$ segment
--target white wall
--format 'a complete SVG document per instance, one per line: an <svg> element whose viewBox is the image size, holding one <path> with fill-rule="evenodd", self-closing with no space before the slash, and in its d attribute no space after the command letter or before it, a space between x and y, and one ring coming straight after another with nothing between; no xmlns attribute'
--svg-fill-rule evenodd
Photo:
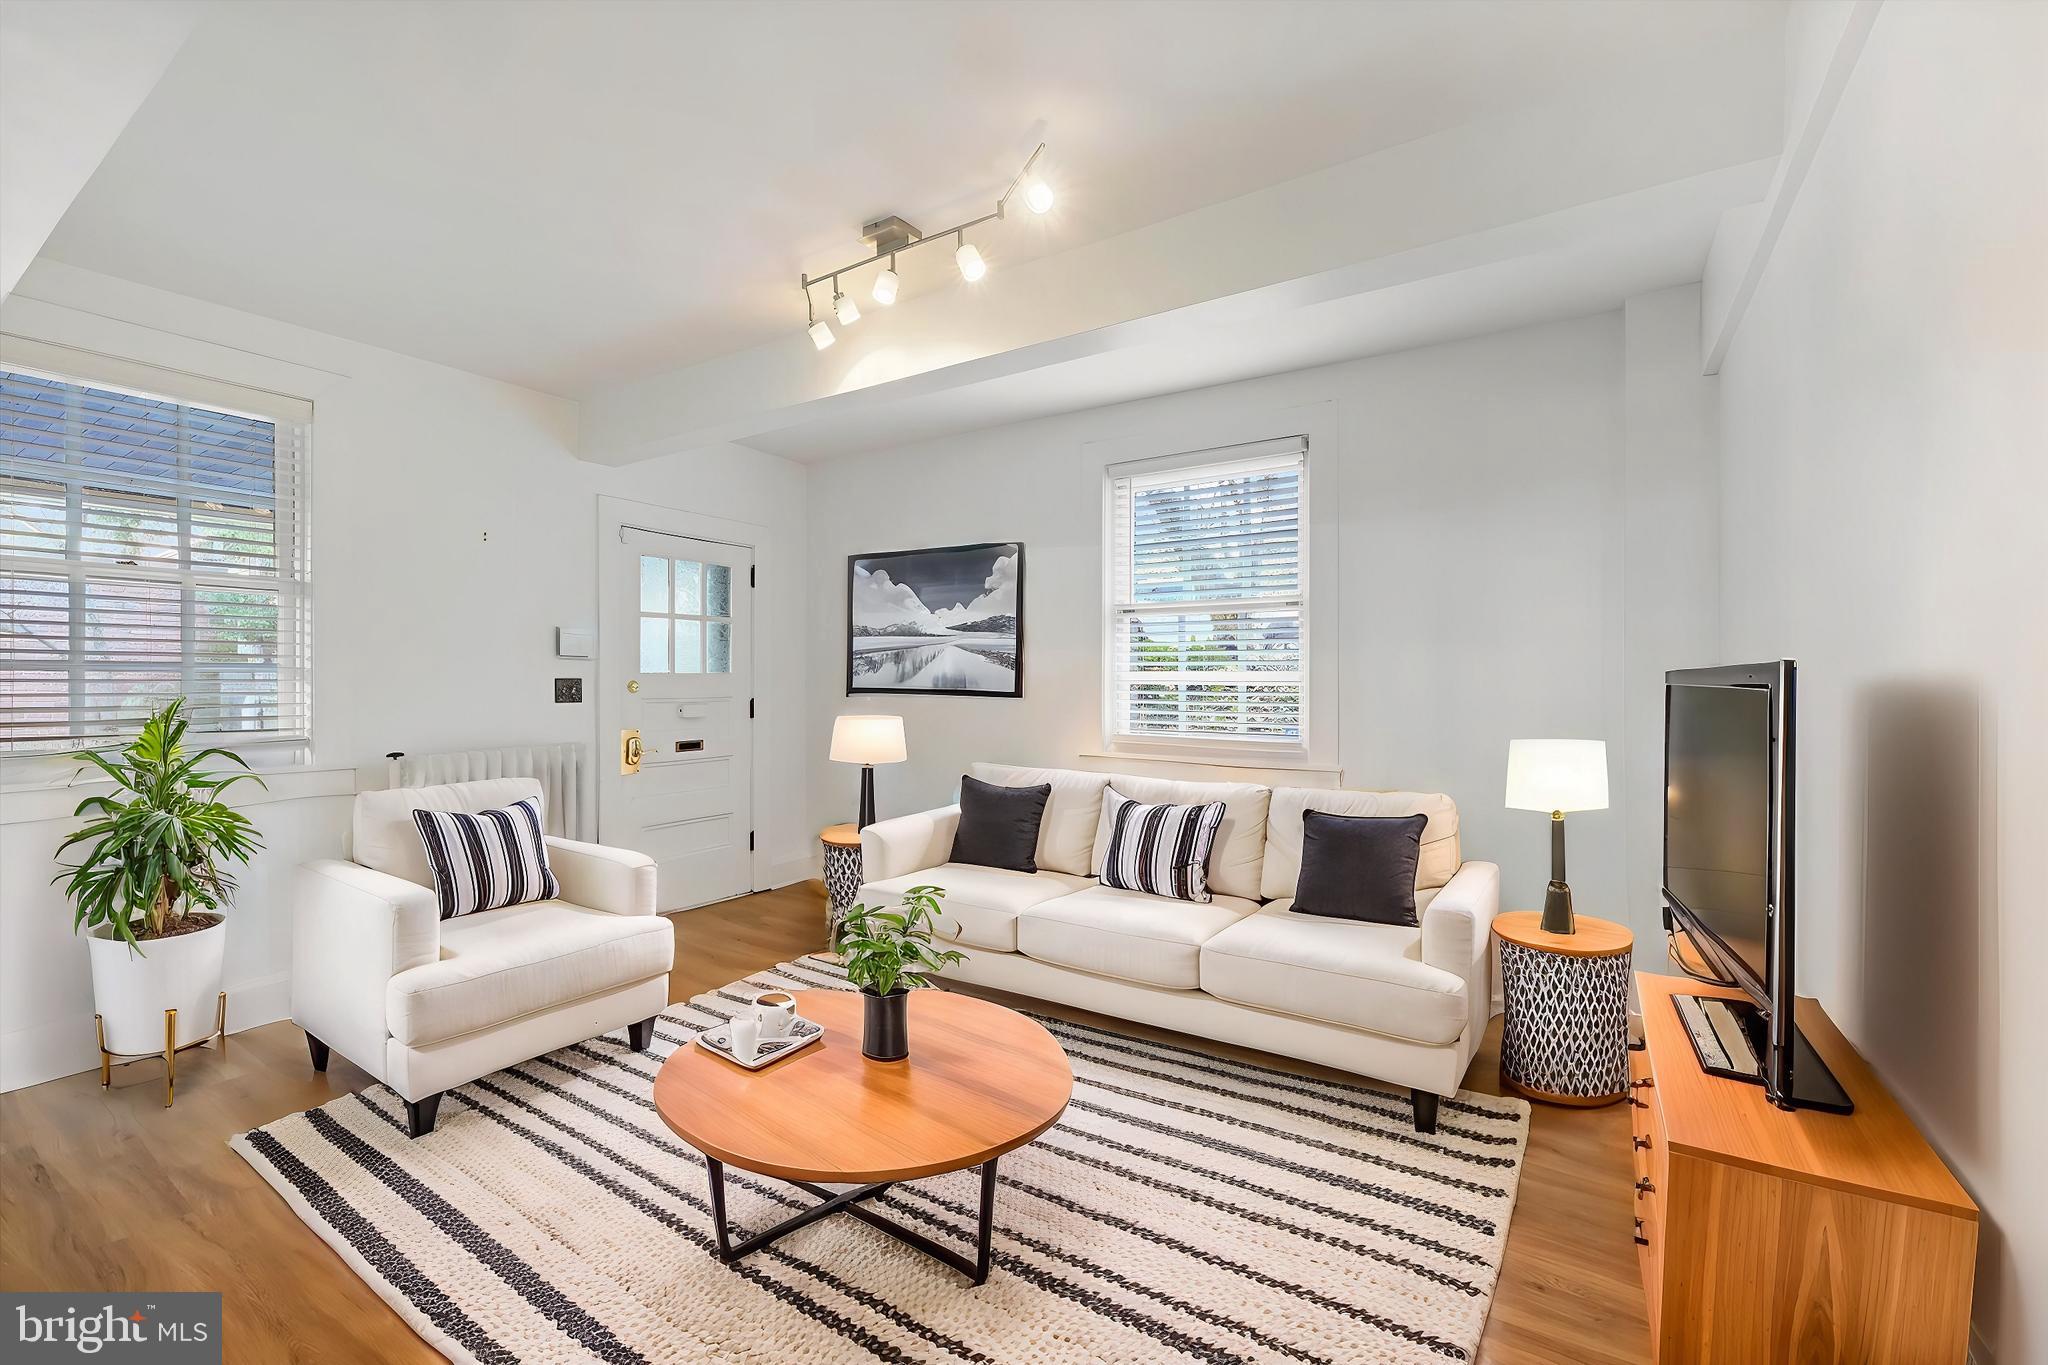
<svg viewBox="0 0 2048 1365"><path fill-rule="evenodd" d="M1624 345L1624 317L1614 313L996 429L818 466L813 475L813 634L817 652L843 650L847 554L1012 538L1026 543L1026 668L1023 700L845 696L839 660L816 657L812 817L821 823L852 814L856 774L823 758L831 715L857 710L904 714L911 761L878 771L878 801L885 814L943 803L976 758L1075 766L1078 756L1099 748L1100 486L1084 447L1175 432L1230 431L1237 440L1246 422L1318 402L1337 406L1335 438L1311 450L1313 497L1336 499L1337 567L1334 611L1313 621L1319 645L1339 654L1337 758L1345 785L1448 791L1459 802L1466 855L1502 862L1508 903L1535 905L1548 870L1547 819L1502 808L1507 740L1549 734L1607 738L1617 809L1625 798L1623 535L1628 495L1624 392L1628 373L1662 368L1664 414L1706 382L1698 379L1696 288L1651 297L1680 321ZM1571 875L1584 912L1628 919L1619 810L1571 817ZM1677 536L1664 571L1713 592L1712 536ZM1711 444L1677 442L1646 415L1644 440L1668 462L1712 464ZM1712 524L1711 502L1689 512Z"/></svg>
<svg viewBox="0 0 2048 1365"><path fill-rule="evenodd" d="M2039 1157L2048 1115L2042 1038L2048 1037L2048 923L2041 912L2048 871L2048 342L2048 7L1889 0L1878 16L1723 368L1722 641L1726 655L1800 660L1799 990L1819 997L1919 1121L1984 1209L1975 1313L1984 1348L2007 1365L2048 1360L2048 1176Z"/></svg>
<svg viewBox="0 0 2048 1365"><path fill-rule="evenodd" d="M603 492L757 525L761 587L756 599L757 793L796 790L805 767L804 471L775 458L729 448L614 470L575 459L575 405L406 357L42 261L31 268L0 318L8 331L314 399L312 467L315 769L361 769L370 785L382 785L382 753L596 739L595 662L554 658L553 626L597 627L596 497ZM84 945L72 939L68 909L47 882L64 821L45 820L48 798L8 792L0 829L0 1089L80 1069L91 1062L91 1007ZM306 857L342 855L349 775L279 778L286 800L257 813L272 846L250 871L231 931L228 979L235 1028L279 1018L286 1008L288 868ZM762 799L757 806L762 861L772 881L805 874L816 842L799 806ZM555 675L585 678L583 705L553 703Z"/></svg>

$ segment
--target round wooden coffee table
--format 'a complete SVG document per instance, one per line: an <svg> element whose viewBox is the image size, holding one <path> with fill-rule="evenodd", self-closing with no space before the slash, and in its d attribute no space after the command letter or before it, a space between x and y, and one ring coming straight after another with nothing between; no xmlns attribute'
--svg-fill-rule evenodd
<svg viewBox="0 0 2048 1365"><path fill-rule="evenodd" d="M844 1211L983 1283L989 1272L997 1158L1035 1139L1058 1120L1072 1092L1072 1072L1066 1055L1047 1029L1013 1010L976 998L934 990L914 991L908 1001L910 1056L899 1062L872 1062L861 1053L862 1001L855 991L796 992L797 1012L826 1028L823 1039L756 1073L688 1045L674 1051L654 1081L655 1108L679 1138L706 1156L718 1257L728 1264L801 1227ZM862 1205L898 1182L977 1167L982 1170L977 1253L972 1260ZM724 1209L724 1164L787 1181L822 1201L738 1244L731 1242ZM855 1187L833 1191L820 1183Z"/></svg>

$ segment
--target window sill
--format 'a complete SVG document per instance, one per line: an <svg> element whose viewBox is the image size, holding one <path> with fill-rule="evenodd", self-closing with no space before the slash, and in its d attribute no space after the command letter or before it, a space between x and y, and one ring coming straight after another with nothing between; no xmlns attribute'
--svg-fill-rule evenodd
<svg viewBox="0 0 2048 1365"><path fill-rule="evenodd" d="M1327 777L1331 786L1341 783L1343 770L1339 766L1311 761L1302 752L1263 754L1172 747L1153 749L1125 749L1109 748L1079 753L1081 759L1113 763L1156 763L1207 768L1221 768L1294 773Z"/></svg>
<svg viewBox="0 0 2048 1365"><path fill-rule="evenodd" d="M87 796L108 794L116 789L110 779L99 777L91 779L0 783L0 826L71 818L76 805ZM266 785L239 784L227 793L229 803L238 808L305 799L354 795L358 771L352 767L293 767L257 772Z"/></svg>

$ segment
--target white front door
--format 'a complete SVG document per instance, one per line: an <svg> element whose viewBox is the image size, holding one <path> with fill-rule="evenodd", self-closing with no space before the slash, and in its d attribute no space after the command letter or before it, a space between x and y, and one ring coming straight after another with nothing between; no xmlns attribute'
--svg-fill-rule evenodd
<svg viewBox="0 0 2048 1365"><path fill-rule="evenodd" d="M608 752L601 814L603 842L644 852L658 862L657 905L663 911L689 908L751 891L752 812L751 549L623 526L617 531L625 551L604 590L616 598L607 619L627 626L606 631L599 643L606 656L602 685L617 692L600 709L600 717L617 717L600 739ZM627 750L637 731L637 765Z"/></svg>

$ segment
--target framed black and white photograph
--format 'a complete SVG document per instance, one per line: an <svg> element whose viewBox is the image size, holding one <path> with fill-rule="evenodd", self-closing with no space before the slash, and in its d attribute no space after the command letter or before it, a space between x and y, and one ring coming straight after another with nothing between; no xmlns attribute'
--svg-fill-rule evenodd
<svg viewBox="0 0 2048 1365"><path fill-rule="evenodd" d="M847 694L894 693L1013 697L1022 696L1023 604L1023 545L1014 541L849 556Z"/></svg>

